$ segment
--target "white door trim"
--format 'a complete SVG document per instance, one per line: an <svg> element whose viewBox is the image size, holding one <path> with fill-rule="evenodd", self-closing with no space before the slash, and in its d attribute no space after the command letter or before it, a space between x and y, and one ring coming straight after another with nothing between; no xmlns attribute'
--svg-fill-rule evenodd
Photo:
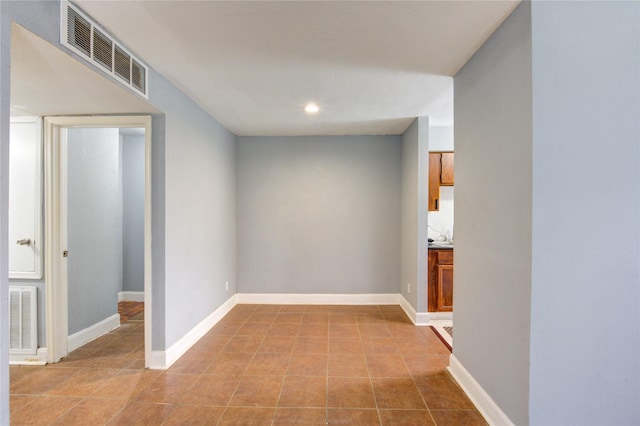
<svg viewBox="0 0 640 426"><path fill-rule="evenodd" d="M145 128L145 175L144 208L144 296L145 308L144 312L145 328L145 366L151 365L152 309L151 202L151 116L82 116L48 117L44 119L45 136L44 141L45 218L45 263L46 315L46 336L48 351L47 362L56 362L68 354L68 316L66 259L62 254L66 247L66 229L63 219L66 215L66 208L60 201L61 191L66 191L66 176L61 172L64 159L65 145L60 141L66 141L66 137L62 137L67 128L125 128L130 127Z"/></svg>

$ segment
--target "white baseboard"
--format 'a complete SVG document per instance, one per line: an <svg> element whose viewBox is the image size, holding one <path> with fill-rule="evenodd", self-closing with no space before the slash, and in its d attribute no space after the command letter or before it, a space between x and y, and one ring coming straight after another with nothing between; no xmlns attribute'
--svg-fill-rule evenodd
<svg viewBox="0 0 640 426"><path fill-rule="evenodd" d="M118 302L125 301L145 302L144 301L144 292L138 291L123 291L118 293Z"/></svg>
<svg viewBox="0 0 640 426"><path fill-rule="evenodd" d="M451 374L461 387L488 423L495 426L510 426L515 425L473 377L456 358L453 354L450 357L450 365L448 369Z"/></svg>
<svg viewBox="0 0 640 426"><path fill-rule="evenodd" d="M411 304L406 299L402 294L399 294L399 303L401 307L413 323L414 325L418 326L427 325L429 320L428 313L417 313Z"/></svg>
<svg viewBox="0 0 640 426"><path fill-rule="evenodd" d="M453 319L453 312L429 312L428 315L429 322L440 321L452 321Z"/></svg>
<svg viewBox="0 0 640 426"><path fill-rule="evenodd" d="M203 336L229 312L236 304L236 295L231 297L222 305L188 332L180 339L165 351L152 351L151 356L151 362L150 369L167 369L186 352Z"/></svg>
<svg viewBox="0 0 640 426"><path fill-rule="evenodd" d="M117 313L91 326L73 334L73 335L68 336L68 353L99 337L120 326L120 315Z"/></svg>
<svg viewBox="0 0 640 426"><path fill-rule="evenodd" d="M416 312L412 305L405 299L403 295L399 295L400 305L405 312L416 326L429 326L434 325L434 322L439 321L452 321L453 317L453 312Z"/></svg>
<svg viewBox="0 0 640 426"><path fill-rule="evenodd" d="M12 354L9 355L9 365L45 365L47 362L47 348L38 348L36 355Z"/></svg>
<svg viewBox="0 0 640 426"><path fill-rule="evenodd" d="M151 351L151 362L148 368L154 370L164 370L168 368L166 361L166 351Z"/></svg>
<svg viewBox="0 0 640 426"><path fill-rule="evenodd" d="M236 303L241 304L304 304L353 305L399 304L399 294L281 294L277 293L271 294L237 293Z"/></svg>

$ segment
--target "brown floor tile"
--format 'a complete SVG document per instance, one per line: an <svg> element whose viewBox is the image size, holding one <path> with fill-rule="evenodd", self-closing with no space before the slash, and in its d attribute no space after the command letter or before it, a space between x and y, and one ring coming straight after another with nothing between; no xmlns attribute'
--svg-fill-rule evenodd
<svg viewBox="0 0 640 426"><path fill-rule="evenodd" d="M166 372L144 369L144 321L127 321L117 329L72 352L59 363L44 367L10 366L11 424L43 423L141 425L163 424L311 425L315 424L386 425L440 424L451 425L485 425L484 420L446 370L451 354L430 328L414 326L399 306L297 305L237 305Z"/></svg>
<svg viewBox="0 0 640 426"><path fill-rule="evenodd" d="M305 312L305 313L302 319L303 324L309 323L328 324L330 316L328 312Z"/></svg>
<svg viewBox="0 0 640 426"><path fill-rule="evenodd" d="M273 323L267 333L268 336L297 336L300 328L300 323Z"/></svg>
<svg viewBox="0 0 640 426"><path fill-rule="evenodd" d="M18 425L48 425L53 423L68 410L81 401L81 398L67 397L56 397L40 396L33 399L33 401L15 410L12 410L10 414L10 424L15 426Z"/></svg>
<svg viewBox="0 0 640 426"><path fill-rule="evenodd" d="M387 327L385 322L381 323L362 323L358 325L360 334L363 338L391 338L392 336Z"/></svg>
<svg viewBox="0 0 640 426"><path fill-rule="evenodd" d="M206 406L196 406L178 405L172 412L163 426L180 426L184 425L195 426L204 426L215 425L221 418L225 408L224 407Z"/></svg>
<svg viewBox="0 0 640 426"><path fill-rule="evenodd" d="M465 410L432 410L431 413L435 421L438 426L485 426L488 424L481 415L477 411Z"/></svg>
<svg viewBox="0 0 640 426"><path fill-rule="evenodd" d="M283 312L281 311L275 319L273 323L301 323L304 315L303 311L299 312Z"/></svg>
<svg viewBox="0 0 640 426"><path fill-rule="evenodd" d="M327 354L328 350L328 339L325 337L297 337L293 349L293 353L312 353Z"/></svg>
<svg viewBox="0 0 640 426"><path fill-rule="evenodd" d="M203 405L226 406L237 387L240 380L241 376L237 375L202 375L198 381L183 397L179 404Z"/></svg>
<svg viewBox="0 0 640 426"><path fill-rule="evenodd" d="M197 343L192 346L191 351L206 352L214 355L222 351L229 341L231 340L232 336L223 334L213 334L209 333L201 338Z"/></svg>
<svg viewBox="0 0 640 426"><path fill-rule="evenodd" d="M361 355L329 355L328 371L328 375L336 377L369 377L369 374L365 358Z"/></svg>
<svg viewBox="0 0 640 426"><path fill-rule="evenodd" d="M80 370L63 382L49 390L46 394L50 396L86 396L98 388L106 384L110 378L114 377L118 372L118 370L104 369L89 369L85 370Z"/></svg>
<svg viewBox="0 0 640 426"><path fill-rule="evenodd" d="M220 374L224 375L237 374L244 374L247 368L254 357L254 353L242 353L226 352L218 355L211 363L205 372L207 374Z"/></svg>
<svg viewBox="0 0 640 426"><path fill-rule="evenodd" d="M240 382L228 405L233 406L275 407L281 392L284 376L244 376Z"/></svg>
<svg viewBox="0 0 640 426"><path fill-rule="evenodd" d="M9 365L9 371L10 383L12 384L19 381L23 379L29 375L42 370L44 367L36 366L14 365Z"/></svg>
<svg viewBox="0 0 640 426"><path fill-rule="evenodd" d="M227 344L222 350L222 352L255 352L261 344L265 336L245 335L243 336L235 336L231 338Z"/></svg>
<svg viewBox="0 0 640 426"><path fill-rule="evenodd" d="M380 413L381 422L383 426L436 426L428 410L382 410L381 408Z"/></svg>
<svg viewBox="0 0 640 426"><path fill-rule="evenodd" d="M191 388L198 380L200 376L196 375L178 374L162 374L141 391L135 397L136 400L142 402L169 403L177 403Z"/></svg>
<svg viewBox="0 0 640 426"><path fill-rule="evenodd" d="M279 407L326 407L327 382L325 377L314 377L286 376L278 404Z"/></svg>
<svg viewBox="0 0 640 426"><path fill-rule="evenodd" d="M429 355L409 354L403 356L406 364L412 376L416 378L432 376L440 373L448 367L449 363L449 355Z"/></svg>
<svg viewBox="0 0 640 426"><path fill-rule="evenodd" d="M131 402L123 408L108 424L112 426L120 425L125 426L139 426L158 425L163 423L163 422L173 410L175 406L171 404L161 404L141 402Z"/></svg>
<svg viewBox="0 0 640 426"><path fill-rule="evenodd" d="M75 368L49 368L46 366L40 370L23 378L23 379L11 384L10 389L10 393L16 395L23 394L38 395L42 395L69 378L79 370Z"/></svg>
<svg viewBox="0 0 640 426"><path fill-rule="evenodd" d="M262 352L290 353L293 349L296 340L295 336L273 336L267 335L262 342L257 351Z"/></svg>
<svg viewBox="0 0 640 426"><path fill-rule="evenodd" d="M170 374L199 374L207 370L209 366L213 362L215 355L208 352L188 351L170 367L166 372Z"/></svg>
<svg viewBox="0 0 640 426"><path fill-rule="evenodd" d="M286 374L291 355L288 353L257 353L249 365L245 373L247 375L279 375L281 376Z"/></svg>
<svg viewBox="0 0 640 426"><path fill-rule="evenodd" d="M281 305L279 313L304 313L310 305L293 304L291 305Z"/></svg>
<svg viewBox="0 0 640 426"><path fill-rule="evenodd" d="M268 331L271 326L269 323L245 323L238 329L237 335L259 335L263 336L267 334Z"/></svg>
<svg viewBox="0 0 640 426"><path fill-rule="evenodd" d="M337 312L332 312L330 315L330 323L333 325L341 323L344 324L357 324L357 318L355 313Z"/></svg>
<svg viewBox="0 0 640 426"><path fill-rule="evenodd" d="M122 408L128 403L124 400L86 398L72 408L60 418L55 424L67 426L74 425L82 426L87 425L97 425L106 424L119 413Z"/></svg>
<svg viewBox="0 0 640 426"><path fill-rule="evenodd" d="M366 355L366 358L370 376L373 377L406 377L410 376L409 370L407 368L401 355L397 354L385 354L383 355Z"/></svg>
<svg viewBox="0 0 640 426"><path fill-rule="evenodd" d="M284 425L326 425L326 408L283 408L279 407L276 411L273 422L273 426Z"/></svg>
<svg viewBox="0 0 640 426"><path fill-rule="evenodd" d="M283 306L287 306L285 305L269 304L260 304L256 306L255 312L265 313L263 312L273 313L277 314L281 311Z"/></svg>
<svg viewBox="0 0 640 426"><path fill-rule="evenodd" d="M373 409L329 409L327 412L327 419L329 425L369 426L380 425L378 411Z"/></svg>
<svg viewBox="0 0 640 426"><path fill-rule="evenodd" d="M275 412L275 408L257 408L235 407L227 407L222 418L218 424L220 426L232 425L237 426L268 426L272 424L272 420Z"/></svg>
<svg viewBox="0 0 640 426"><path fill-rule="evenodd" d="M310 337L327 338L329 334L329 327L328 322L322 323L307 323L303 322L300 326L298 333L298 337Z"/></svg>
<svg viewBox="0 0 640 426"><path fill-rule="evenodd" d="M162 374L159 370L123 370L116 375L112 377L101 386L94 390L90 395L91 397L100 398L129 399L133 398Z"/></svg>
<svg viewBox="0 0 640 426"><path fill-rule="evenodd" d="M446 371L434 376L421 378L415 380L416 384L422 395L427 405L430 410L446 409L474 409L473 405L461 388L456 384Z"/></svg>
<svg viewBox="0 0 640 426"><path fill-rule="evenodd" d="M376 405L373 392L369 378L351 378L329 377L328 382L328 407L343 408L376 408Z"/></svg>
<svg viewBox="0 0 640 426"><path fill-rule="evenodd" d="M270 324L274 322L275 318L277 317L277 313L271 312L255 312L249 316L246 321L249 323L255 323L253 322L262 323L266 323Z"/></svg>
<svg viewBox="0 0 640 426"><path fill-rule="evenodd" d="M33 396L11 395L10 398L10 410L16 410L21 407L33 401L33 400L38 397Z"/></svg>
<svg viewBox="0 0 640 426"><path fill-rule="evenodd" d="M332 355L344 354L357 355L363 355L363 346L361 340L358 338L343 338L329 337L329 354Z"/></svg>
<svg viewBox="0 0 640 426"><path fill-rule="evenodd" d="M319 376L326 377L327 373L327 363L328 357L324 354L298 354L294 353L291 357L286 375L303 376Z"/></svg>
<svg viewBox="0 0 640 426"><path fill-rule="evenodd" d="M373 378L371 379L378 408L383 409L427 409L420 393L412 378Z"/></svg>
<svg viewBox="0 0 640 426"><path fill-rule="evenodd" d="M308 305L305 310L305 313L324 313L329 314L331 311L331 306L329 305Z"/></svg>
<svg viewBox="0 0 640 426"><path fill-rule="evenodd" d="M386 354L399 354L400 352L395 342L395 340L389 337L379 338L375 337L373 338L363 338L362 341L364 352L367 354L375 355Z"/></svg>
<svg viewBox="0 0 640 426"><path fill-rule="evenodd" d="M353 323L338 323L330 322L329 327L329 338L360 338L360 332L357 324Z"/></svg>

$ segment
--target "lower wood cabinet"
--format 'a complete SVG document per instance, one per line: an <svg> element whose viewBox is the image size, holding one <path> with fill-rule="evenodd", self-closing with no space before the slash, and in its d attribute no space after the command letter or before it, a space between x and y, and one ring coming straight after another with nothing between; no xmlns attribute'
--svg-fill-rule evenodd
<svg viewBox="0 0 640 426"><path fill-rule="evenodd" d="M428 250L428 312L450 312L453 308L453 250Z"/></svg>

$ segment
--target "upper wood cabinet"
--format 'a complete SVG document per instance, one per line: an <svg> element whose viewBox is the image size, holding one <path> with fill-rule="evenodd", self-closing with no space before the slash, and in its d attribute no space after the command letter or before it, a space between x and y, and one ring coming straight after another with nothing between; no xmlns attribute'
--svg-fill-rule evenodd
<svg viewBox="0 0 640 426"><path fill-rule="evenodd" d="M429 183L428 206L428 211L439 211L439 193L440 179L441 161L441 157L439 153L429 153Z"/></svg>
<svg viewBox="0 0 640 426"><path fill-rule="evenodd" d="M440 185L443 186L454 186L454 153L449 152L447 153L441 153L441 162Z"/></svg>
<svg viewBox="0 0 640 426"><path fill-rule="evenodd" d="M439 211L439 186L454 186L454 152L431 152L429 155L429 190L428 211Z"/></svg>

